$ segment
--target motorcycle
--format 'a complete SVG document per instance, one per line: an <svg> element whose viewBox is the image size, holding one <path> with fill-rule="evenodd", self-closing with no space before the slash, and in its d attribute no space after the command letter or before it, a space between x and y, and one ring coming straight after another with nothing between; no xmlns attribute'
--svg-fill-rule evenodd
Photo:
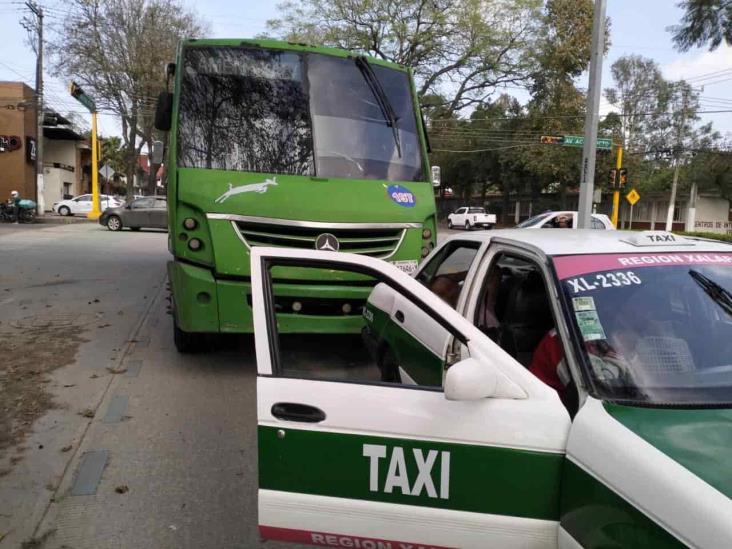
<svg viewBox="0 0 732 549"><path fill-rule="evenodd" d="M36 212L36 204L34 201L27 199L21 199L18 204L17 222L30 223L35 222ZM15 209L12 204L4 203L0 203L0 221L7 222L16 222Z"/></svg>

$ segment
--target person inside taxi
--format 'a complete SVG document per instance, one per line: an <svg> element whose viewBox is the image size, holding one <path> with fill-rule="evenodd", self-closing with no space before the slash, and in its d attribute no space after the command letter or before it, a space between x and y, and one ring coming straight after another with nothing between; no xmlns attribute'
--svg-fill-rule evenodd
<svg viewBox="0 0 732 549"><path fill-rule="evenodd" d="M479 328L493 340L499 341L500 322L497 317L497 302L502 276L502 272L500 267L494 265L489 272L485 281L484 292L478 312L477 324Z"/></svg>
<svg viewBox="0 0 732 549"><path fill-rule="evenodd" d="M610 315L605 312L601 319L606 338L585 341L585 347L594 369L603 371L602 377L616 378L624 375L635 376L646 370L649 365L644 363L658 358L658 353L650 348L655 341L665 341L668 346L673 343L685 345L684 341L675 336L673 324L669 319L671 313L667 298L656 294L650 290L644 290L619 299L620 306L609 310L614 312ZM567 365L561 340L554 327L541 340L535 350L528 368L539 379L557 391L563 403L571 410L571 399L574 394L571 385L572 379ZM667 353L674 353L672 349L667 349ZM643 367L638 362L643 361Z"/></svg>
<svg viewBox="0 0 732 549"><path fill-rule="evenodd" d="M437 275L432 281L429 289L454 309L457 304L461 289L460 284L448 276L442 275Z"/></svg>

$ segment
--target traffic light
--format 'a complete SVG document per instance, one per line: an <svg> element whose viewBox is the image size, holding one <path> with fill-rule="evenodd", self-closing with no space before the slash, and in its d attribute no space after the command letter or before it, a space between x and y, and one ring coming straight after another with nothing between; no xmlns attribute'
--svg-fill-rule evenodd
<svg viewBox="0 0 732 549"><path fill-rule="evenodd" d="M627 183L627 169L623 168L619 170L619 188L621 189L625 188L625 187Z"/></svg>
<svg viewBox="0 0 732 549"><path fill-rule="evenodd" d="M69 89L71 96L74 98L87 108L91 112L96 112L96 106L94 100L88 95L84 91L76 82L72 82Z"/></svg>
<svg viewBox="0 0 732 549"><path fill-rule="evenodd" d="M540 143L543 144L562 144L563 140L563 136L541 136L540 139Z"/></svg>
<svg viewBox="0 0 732 549"><path fill-rule="evenodd" d="M83 89L75 82L71 82L69 89L71 96L80 101L82 96L86 95Z"/></svg>
<svg viewBox="0 0 732 549"><path fill-rule="evenodd" d="M617 169L614 168L609 170L608 182L609 188L615 189L616 188L617 180Z"/></svg>

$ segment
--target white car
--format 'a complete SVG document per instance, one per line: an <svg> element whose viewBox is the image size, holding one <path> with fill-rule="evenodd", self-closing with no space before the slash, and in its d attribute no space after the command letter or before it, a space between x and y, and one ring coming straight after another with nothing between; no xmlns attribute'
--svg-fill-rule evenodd
<svg viewBox="0 0 732 549"><path fill-rule="evenodd" d="M58 202L53 204L52 210L60 215L65 216L80 214L86 214L92 211L92 194L86 194ZM108 195L100 194L101 211L109 207L118 207L124 203L116 198Z"/></svg>
<svg viewBox="0 0 732 549"><path fill-rule="evenodd" d="M515 228L527 228L531 229L546 228L559 228L557 222L560 216L571 217L571 225L569 228L578 228L577 215L579 214L575 211L547 211L529 218L518 224ZM591 229L614 230L615 228L610 219L607 215L593 213L591 216Z"/></svg>
<svg viewBox="0 0 732 549"><path fill-rule="evenodd" d="M732 245L690 239L659 231L528 231L519 229L453 235L422 262L415 279L383 261L363 255L279 247L251 248L251 292L257 364L257 406L259 454L258 520L261 537L331 547L557 548L732 547L732 435ZM273 282L282 266L364 280L377 281L363 310L364 337L329 334L288 339L288 321L293 315L288 289ZM436 281L448 279L459 288L452 307L438 293ZM333 316L328 329L346 329L349 316ZM369 360L367 340L389 344ZM535 359L549 366L535 374Z"/></svg>
<svg viewBox="0 0 732 549"><path fill-rule="evenodd" d="M483 207L461 207L454 212L448 215L448 228L452 229L456 227L463 228L470 231L474 228L479 228L492 229L496 223L496 215L487 213Z"/></svg>

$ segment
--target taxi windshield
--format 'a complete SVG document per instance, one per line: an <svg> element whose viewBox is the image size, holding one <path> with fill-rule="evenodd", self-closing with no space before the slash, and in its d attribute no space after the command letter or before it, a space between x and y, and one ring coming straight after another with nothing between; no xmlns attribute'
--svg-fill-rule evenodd
<svg viewBox="0 0 732 549"><path fill-rule="evenodd" d="M541 214L536 215L525 220L516 225L516 228L523 228L527 227L532 226L540 221L545 219L549 217L553 212L546 212Z"/></svg>
<svg viewBox="0 0 732 549"><path fill-rule="evenodd" d="M708 253L614 254L555 257L553 261L568 305L569 319L580 339L586 370L600 398L659 406L729 406L732 402L732 253Z"/></svg>

